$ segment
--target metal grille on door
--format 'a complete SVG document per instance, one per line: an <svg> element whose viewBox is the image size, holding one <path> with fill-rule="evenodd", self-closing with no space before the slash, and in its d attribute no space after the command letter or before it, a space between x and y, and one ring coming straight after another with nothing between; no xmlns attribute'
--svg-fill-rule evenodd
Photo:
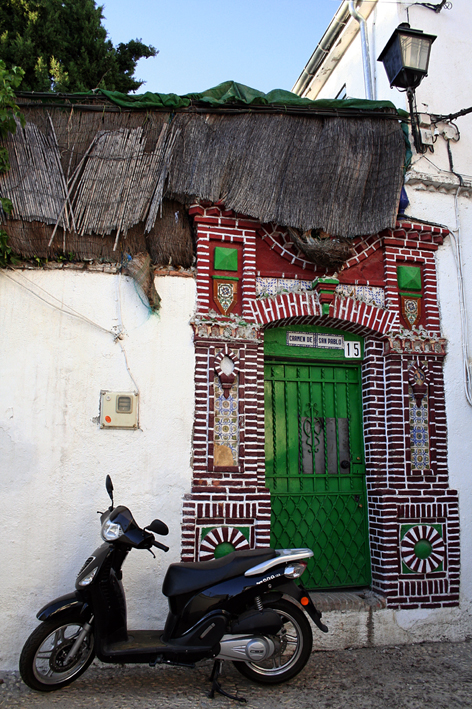
<svg viewBox="0 0 472 709"><path fill-rule="evenodd" d="M266 362L265 373L266 444L266 476L272 499L272 544L277 547L308 546L314 550L314 557L302 579L309 588L326 588L364 585L370 583L370 563L368 541L362 426L362 408L360 370L359 365L286 363Z"/></svg>

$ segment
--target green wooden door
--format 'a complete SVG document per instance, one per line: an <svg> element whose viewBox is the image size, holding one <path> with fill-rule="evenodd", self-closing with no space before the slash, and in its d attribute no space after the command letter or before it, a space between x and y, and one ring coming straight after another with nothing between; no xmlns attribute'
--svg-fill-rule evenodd
<svg viewBox="0 0 472 709"><path fill-rule="evenodd" d="M304 584L309 588L333 588L366 585L370 584L370 569L362 424L361 373L359 364L348 364L343 362L315 363L294 362L265 359L266 475L272 501L271 542L276 548L309 547L315 552L303 577Z"/></svg>

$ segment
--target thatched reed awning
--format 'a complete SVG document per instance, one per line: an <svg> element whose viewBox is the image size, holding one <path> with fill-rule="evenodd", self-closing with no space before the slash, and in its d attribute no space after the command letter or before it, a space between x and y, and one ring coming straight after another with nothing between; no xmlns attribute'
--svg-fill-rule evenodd
<svg viewBox="0 0 472 709"><path fill-rule="evenodd" d="M78 106L65 109L38 105L24 108L27 124L4 142L10 153L11 170L0 179L0 193L13 201L14 219L48 226L49 246L53 248L60 234L71 233L75 242L95 236L103 237L116 248L119 239L141 230L141 234L157 234L163 198L186 204L198 199L224 203L226 207L260 220L305 231L316 228L337 236L348 237L373 233L394 225L402 182L405 145L400 122L382 116L321 116L314 113L303 115L249 111L238 113L215 109L206 113L189 110L175 113L130 111L114 112L87 111Z"/></svg>
<svg viewBox="0 0 472 709"><path fill-rule="evenodd" d="M333 235L350 237L373 233L389 226L394 226L403 177L404 141L400 125L395 122L361 118L355 119L243 114L238 117L214 114L199 116L180 114L173 120L172 131L178 132L169 171L167 192L177 199L200 198L215 202L222 199L227 208L255 217L263 222L274 222L282 226L291 226L301 230L320 229Z"/></svg>

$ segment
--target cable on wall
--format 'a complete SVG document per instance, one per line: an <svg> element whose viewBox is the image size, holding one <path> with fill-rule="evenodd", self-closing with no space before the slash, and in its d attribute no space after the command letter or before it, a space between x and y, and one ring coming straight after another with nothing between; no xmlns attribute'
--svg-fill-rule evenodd
<svg viewBox="0 0 472 709"><path fill-rule="evenodd" d="M463 271L463 263L460 219L459 200L460 191L463 187L463 180L462 175L454 170L453 158L450 143L450 138L446 140L450 172L458 178L459 184L454 197L455 228L450 230L452 250L456 267L458 283L458 289L460 313L463 367L464 385L465 397L469 405L472 406L472 368L470 358L468 323L468 317L465 293L465 285Z"/></svg>
<svg viewBox="0 0 472 709"><path fill-rule="evenodd" d="M442 9L452 9L453 5L449 0L442 0L438 3L424 2L414 2L409 5L409 7L415 6L419 6L424 7L433 11L436 13L440 13Z"/></svg>
<svg viewBox="0 0 472 709"><path fill-rule="evenodd" d="M80 320L112 336L115 343L118 343L123 354L127 371L136 389L136 393L139 394L139 388L131 372L128 361L126 352L122 340L124 336L125 332L122 322L121 311L121 293L119 293L118 301L119 315L118 319L120 327L112 329L108 329L99 324L75 310L70 306L66 305L53 295L47 291L38 284L31 281L27 278L19 271L14 272L27 283L12 277L5 269L0 269L0 273L5 277L14 283L30 293L39 300L62 313Z"/></svg>
<svg viewBox="0 0 472 709"><path fill-rule="evenodd" d="M15 272L22 277L31 287L12 277L5 269L1 269L0 272L7 278L29 292L34 296L51 307L65 314L83 321L111 335L115 338L116 334L113 330L106 328L75 310L70 306L64 304L60 300L37 284L31 281L18 271ZM34 287L46 295L44 296L34 290Z"/></svg>
<svg viewBox="0 0 472 709"><path fill-rule="evenodd" d="M117 295L118 317L118 331L115 337L115 341L120 345L125 361L125 363L129 376L135 387L136 392L139 396L140 392L139 387L134 378L130 369L125 348L123 342L123 338L126 332L123 322L122 313L121 290L121 285L123 276L121 271L117 278Z"/></svg>

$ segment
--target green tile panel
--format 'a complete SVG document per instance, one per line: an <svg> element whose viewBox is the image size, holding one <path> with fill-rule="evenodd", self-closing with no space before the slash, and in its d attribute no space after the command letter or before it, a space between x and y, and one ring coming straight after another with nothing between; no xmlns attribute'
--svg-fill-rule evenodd
<svg viewBox="0 0 472 709"><path fill-rule="evenodd" d="M214 252L214 269L222 271L238 271L238 249L223 247L215 247Z"/></svg>
<svg viewBox="0 0 472 709"><path fill-rule="evenodd" d="M397 276L398 286L401 291L421 291L422 288L421 267L400 265L401 266L397 266Z"/></svg>

